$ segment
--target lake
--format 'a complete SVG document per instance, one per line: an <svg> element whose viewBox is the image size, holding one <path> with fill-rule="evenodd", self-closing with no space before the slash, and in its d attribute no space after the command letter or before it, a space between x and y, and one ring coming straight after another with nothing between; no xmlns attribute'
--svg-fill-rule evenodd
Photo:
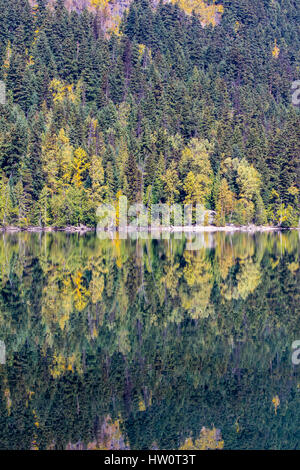
<svg viewBox="0 0 300 470"><path fill-rule="evenodd" d="M0 449L300 449L300 371L294 342L300 339L299 231L279 233L201 233L193 243L188 238L163 240L140 239L102 240L94 234L36 233L0 234Z"/></svg>

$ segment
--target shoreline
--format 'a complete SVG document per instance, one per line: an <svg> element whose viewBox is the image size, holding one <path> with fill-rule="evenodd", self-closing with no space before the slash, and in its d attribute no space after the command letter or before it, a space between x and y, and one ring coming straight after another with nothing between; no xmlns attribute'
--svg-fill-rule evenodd
<svg viewBox="0 0 300 470"><path fill-rule="evenodd" d="M206 226L186 226L178 227L180 226L160 227L137 227L126 226L122 232L126 231L130 234L134 233L145 232L153 233L161 232L180 233L178 232L189 233L202 233L206 232L210 233L219 232L246 232L250 233L263 232L271 232L278 231L278 232L294 230L300 230L300 226L296 227L285 228L276 226L255 226L257 225L240 226L230 225L219 227L212 225ZM85 234L91 232L97 233L97 228L84 226L80 226L54 227L38 227L32 226L24 228L15 226L0 227L0 233L9 233L9 234L22 232L37 233L56 233L60 232ZM111 229L100 231L102 232L115 233L119 230Z"/></svg>

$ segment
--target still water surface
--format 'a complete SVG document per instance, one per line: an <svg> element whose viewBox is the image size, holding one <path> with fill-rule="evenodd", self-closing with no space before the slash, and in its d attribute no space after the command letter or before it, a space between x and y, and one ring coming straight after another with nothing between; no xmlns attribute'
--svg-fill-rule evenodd
<svg viewBox="0 0 300 470"><path fill-rule="evenodd" d="M292 342L300 339L299 232L254 234L201 234L194 250L187 250L187 240L101 240L94 235L30 234L0 235L0 449L63 449L67 448L136 449L222 448L227 449L300 449L300 366L292 363Z"/></svg>

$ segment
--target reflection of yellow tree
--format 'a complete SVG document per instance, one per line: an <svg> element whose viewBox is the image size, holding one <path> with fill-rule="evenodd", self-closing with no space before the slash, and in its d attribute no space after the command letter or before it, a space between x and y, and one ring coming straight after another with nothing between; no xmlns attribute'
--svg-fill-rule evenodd
<svg viewBox="0 0 300 470"><path fill-rule="evenodd" d="M205 250L200 250L197 252L185 251L184 256L186 264L183 270L183 275L188 287L188 291L181 289L181 299L183 308L188 311L188 312L193 319L204 318L208 316L212 310L212 306L210 304L210 296L213 283L213 279L211 265L210 261L205 257Z"/></svg>
<svg viewBox="0 0 300 470"><path fill-rule="evenodd" d="M122 420L120 419L113 420L108 414L105 418L99 431L97 435L97 440L88 444L88 450L96 450L125 449L129 449L129 445L126 440L122 433L121 427L122 425Z"/></svg>
<svg viewBox="0 0 300 470"><path fill-rule="evenodd" d="M78 311L82 311L86 306L88 301L89 292L88 291L83 284L83 275L79 270L73 278L72 278L75 286L74 293L74 303L75 307Z"/></svg>
<svg viewBox="0 0 300 470"><path fill-rule="evenodd" d="M280 400L277 394L274 398L273 396L272 402L274 406L275 414L277 414L277 409L280 405Z"/></svg>
<svg viewBox="0 0 300 470"><path fill-rule="evenodd" d="M216 264L220 275L222 279L226 279L228 275L230 268L236 263L233 245L231 243L227 243L221 233L216 233L216 242L215 255L217 263Z"/></svg>
<svg viewBox="0 0 300 470"><path fill-rule="evenodd" d="M179 263L174 263L174 259L172 257L164 267L164 274L161 278L160 281L162 285L166 286L172 298L174 298L178 293L178 283L181 276L181 274L179 268L180 267Z"/></svg>
<svg viewBox="0 0 300 470"><path fill-rule="evenodd" d="M10 390L8 387L4 389L4 395L6 402L6 408L9 416L11 412L11 409L12 403Z"/></svg>
<svg viewBox="0 0 300 470"><path fill-rule="evenodd" d="M190 438L186 439L185 443L178 450L212 450L223 449L224 445L224 441L222 439L220 430L215 428L211 429L203 427L200 433L200 437L194 441Z"/></svg>
<svg viewBox="0 0 300 470"><path fill-rule="evenodd" d="M289 264L288 267L289 271L294 274L299 270L299 263L293 262Z"/></svg>
<svg viewBox="0 0 300 470"><path fill-rule="evenodd" d="M56 324L59 324L61 330L64 330L65 326L69 319L70 315L72 311L72 303L69 288L68 290L68 285L64 284L63 290L60 289L56 277L52 275L47 285L43 290L42 301L42 307L41 309L43 321L46 325L48 332L52 331L55 327Z"/></svg>
<svg viewBox="0 0 300 470"><path fill-rule="evenodd" d="M261 281L261 271L259 263L253 263L252 258L247 260L240 264L240 270L236 276L236 282L233 286L230 279L227 284L225 280L221 287L222 294L226 300L238 299L240 298L244 300L252 293L256 290Z"/></svg>
<svg viewBox="0 0 300 470"><path fill-rule="evenodd" d="M217 234L216 239L216 261L215 270L217 281L221 286L221 293L226 300L236 299L240 298L245 300L257 288L261 281L261 271L260 262L267 246L267 239L263 235L259 243L255 243L253 237L237 235L231 238L224 238L221 234ZM239 269L234 279L229 274L230 268L239 262ZM254 255L256 260L254 263Z"/></svg>
<svg viewBox="0 0 300 470"><path fill-rule="evenodd" d="M125 356L130 352L131 348L129 337L129 331L125 328L121 328L118 332L118 339L119 351Z"/></svg>
<svg viewBox="0 0 300 470"><path fill-rule="evenodd" d="M81 362L81 355L77 353L77 354L74 353L68 357L68 356L61 353L57 354L54 354L52 362L52 366L50 372L53 377L56 378L62 375L68 371L74 372L75 370L79 373L82 373Z"/></svg>
<svg viewBox="0 0 300 470"><path fill-rule="evenodd" d="M102 295L104 288L104 276L102 275L98 276L93 274L93 276L89 286L89 290L91 295L91 300L93 304L94 304L100 301L102 297Z"/></svg>
<svg viewBox="0 0 300 470"><path fill-rule="evenodd" d="M58 324L61 330L64 330L69 319L74 310L82 311L88 303L89 291L84 287L82 273L79 271L72 275L67 271L64 272L56 268L48 271L48 284L43 288L42 305L42 318L47 327L47 332L54 331L56 324Z"/></svg>

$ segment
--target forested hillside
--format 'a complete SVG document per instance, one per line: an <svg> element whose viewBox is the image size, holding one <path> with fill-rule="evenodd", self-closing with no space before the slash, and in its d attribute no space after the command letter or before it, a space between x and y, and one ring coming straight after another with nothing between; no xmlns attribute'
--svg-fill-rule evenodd
<svg viewBox="0 0 300 470"><path fill-rule="evenodd" d="M299 208L300 108L292 105L291 84L300 77L300 6L298 0L220 0L220 4L191 0L154 4L147 0L100 2L91 0L92 8L72 8L73 3L60 0L48 7L46 1L0 0L0 79L6 83L6 104L0 105L0 225L37 226L96 225L96 207L103 202L115 203L122 193L132 202L141 201L149 207L157 202L201 203L216 212L216 224L274 224L284 226L298 226ZM121 4L129 5L120 19L111 12L123 10ZM110 29L106 23L111 15Z"/></svg>

